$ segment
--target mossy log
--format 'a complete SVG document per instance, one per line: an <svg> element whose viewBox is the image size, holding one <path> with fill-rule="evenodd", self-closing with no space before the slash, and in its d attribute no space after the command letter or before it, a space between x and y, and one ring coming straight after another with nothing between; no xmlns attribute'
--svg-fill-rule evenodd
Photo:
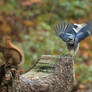
<svg viewBox="0 0 92 92"><path fill-rule="evenodd" d="M73 62L73 58L69 56L59 56L47 55L43 55L40 59L38 63L29 73L25 74L19 76L18 72L16 71L14 75L16 77L10 78L7 79L9 81L6 81L6 76L8 73L8 77L11 75L9 75L11 71L10 70L12 69L10 69L6 72L5 73L3 76L4 77L0 79L4 81L1 81L0 86L1 84L0 91L1 92L71 92L72 88L73 88L74 76ZM2 75L2 71L1 72L0 70L0 75ZM1 68L0 66L1 70L2 70L2 66ZM12 70L14 70L13 68Z"/></svg>

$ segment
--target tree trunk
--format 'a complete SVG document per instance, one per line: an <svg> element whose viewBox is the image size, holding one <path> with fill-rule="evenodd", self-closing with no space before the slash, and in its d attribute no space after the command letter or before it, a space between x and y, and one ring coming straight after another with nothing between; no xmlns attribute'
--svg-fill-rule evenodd
<svg viewBox="0 0 92 92"><path fill-rule="evenodd" d="M10 82L12 83L6 82L7 86L5 85L3 85L0 92L71 92L72 88L73 88L74 74L73 65L73 61L72 57L68 56L57 56L45 55L41 57L38 64L36 65L40 65L39 66L37 66L29 72L29 75L28 73L23 75L20 75L18 78L18 73L16 72L15 76L17 77L15 78L11 80L11 79L12 78L8 79L12 81ZM42 65L40 64L46 65L48 66L44 68L44 67L45 66L41 67ZM37 71L37 73L31 72L33 71ZM7 78L3 78L4 81ZM39 71L39 67L40 67L40 72ZM6 71L5 76L7 73ZM49 65L46 64L49 63ZM47 69L48 71L45 70ZM50 71L49 73L47 72ZM3 84L5 84L4 82ZM6 91L7 90L9 91Z"/></svg>

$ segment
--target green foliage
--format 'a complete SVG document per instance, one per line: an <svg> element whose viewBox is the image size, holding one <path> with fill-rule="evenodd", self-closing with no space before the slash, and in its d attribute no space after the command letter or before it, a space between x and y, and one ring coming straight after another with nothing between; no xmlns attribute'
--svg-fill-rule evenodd
<svg viewBox="0 0 92 92"><path fill-rule="evenodd" d="M75 69L76 74L76 78L79 83L85 84L92 81L92 76L91 78L92 74L92 66L89 66L89 69L86 65L82 64L80 64L76 66Z"/></svg>

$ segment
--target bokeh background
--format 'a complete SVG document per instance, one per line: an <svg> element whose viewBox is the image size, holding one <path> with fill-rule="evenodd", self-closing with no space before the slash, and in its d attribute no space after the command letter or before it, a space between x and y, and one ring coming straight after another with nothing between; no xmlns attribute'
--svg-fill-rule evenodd
<svg viewBox="0 0 92 92"><path fill-rule="evenodd" d="M2 44L2 37L6 35L8 35L12 38L13 42L23 49L25 56L25 63L21 66L25 69L23 70L27 70L40 56L44 54L59 55L64 55L68 52L67 51L64 41L63 43L60 38L56 36L54 29L55 29L55 25L61 21L66 21L74 23L81 23L86 22L90 20L92 20L92 0L0 0L0 44ZM90 36L85 40L81 42L80 47L78 54L74 57L75 65L74 63L75 71L75 76L76 80L75 81L75 85L76 85L74 90L81 89L83 89L92 90L92 37ZM1 60L0 60L1 62L3 61Z"/></svg>

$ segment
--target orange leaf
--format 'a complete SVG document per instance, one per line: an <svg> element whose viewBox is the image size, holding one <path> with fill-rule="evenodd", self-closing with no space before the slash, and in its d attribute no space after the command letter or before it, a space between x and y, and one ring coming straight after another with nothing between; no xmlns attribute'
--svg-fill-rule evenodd
<svg viewBox="0 0 92 92"><path fill-rule="evenodd" d="M29 27L32 26L34 26L34 22L29 20L26 20L22 23L25 25Z"/></svg>
<svg viewBox="0 0 92 92"><path fill-rule="evenodd" d="M83 54L83 56L88 57L89 53L85 51Z"/></svg>
<svg viewBox="0 0 92 92"><path fill-rule="evenodd" d="M31 6L32 4L33 3L29 1L25 1L20 4L23 6Z"/></svg>

